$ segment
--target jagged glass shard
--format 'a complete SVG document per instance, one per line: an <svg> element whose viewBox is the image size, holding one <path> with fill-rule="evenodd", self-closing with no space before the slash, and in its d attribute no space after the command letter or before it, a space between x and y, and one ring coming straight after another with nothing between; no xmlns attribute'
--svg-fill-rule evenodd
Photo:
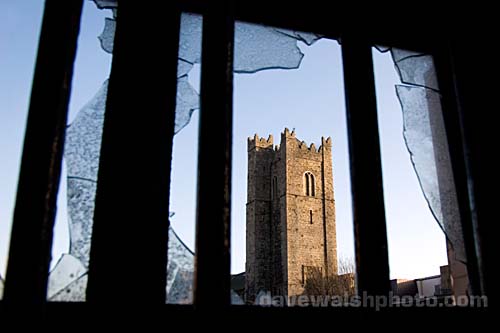
<svg viewBox="0 0 500 333"><path fill-rule="evenodd" d="M305 43L309 46L313 44L316 41L323 37L317 34L304 32L299 32L288 29L278 28L273 28L273 30L277 31L290 37L295 38Z"/></svg>
<svg viewBox="0 0 500 333"><path fill-rule="evenodd" d="M299 32L295 32L296 36L300 38L304 43L309 46L311 45L322 37L321 35L313 34L315 33Z"/></svg>
<svg viewBox="0 0 500 333"><path fill-rule="evenodd" d="M391 55L394 61L397 62L409 57L413 57L418 56L423 54L420 52L416 52L402 49L394 48L386 48L386 50L390 49L391 51Z"/></svg>
<svg viewBox="0 0 500 333"><path fill-rule="evenodd" d="M190 84L186 75L182 77L177 80L177 90L175 122L175 133L177 133L188 124L191 118L192 114L199 106L199 95Z"/></svg>
<svg viewBox="0 0 500 333"><path fill-rule="evenodd" d="M422 55L416 56L407 57L395 63L397 69L399 73L402 83L424 87L438 91L438 85L432 56L428 55Z"/></svg>
<svg viewBox="0 0 500 333"><path fill-rule="evenodd" d="M391 47L388 47L379 45L375 45L375 47L379 52L383 53L387 52L391 50Z"/></svg>
<svg viewBox="0 0 500 333"><path fill-rule="evenodd" d="M72 282L63 289L49 298L47 300L54 302L84 302L86 299L86 290L88 278L87 273Z"/></svg>
<svg viewBox="0 0 500 333"><path fill-rule="evenodd" d="M109 18L105 18L105 22L104 29L100 36L98 36L98 40L99 39L101 44L101 48L106 52L112 54L113 50L114 42L114 35L116 28L116 20L114 19Z"/></svg>
<svg viewBox="0 0 500 333"><path fill-rule="evenodd" d="M171 228L169 233L168 254L167 277L167 303L176 304L187 304L192 303L192 295L194 266L194 253L185 245Z"/></svg>
<svg viewBox="0 0 500 333"><path fill-rule="evenodd" d="M49 279L47 295L48 299L50 299L72 284L74 282L86 274L87 270L86 268L79 259L75 257L68 254L63 254L52 271L50 272Z"/></svg>
<svg viewBox="0 0 500 333"><path fill-rule="evenodd" d="M179 58L193 64L196 63L200 63L201 59L201 48L202 26L202 16L193 14L182 13L181 18L180 30L179 43Z"/></svg>
<svg viewBox="0 0 500 333"><path fill-rule="evenodd" d="M94 1L98 8L103 9L110 9L117 8L118 6L117 0L91 0L89 1Z"/></svg>
<svg viewBox="0 0 500 333"><path fill-rule="evenodd" d="M425 198L433 215L445 233L455 252L456 259L462 262L466 261L464 250L461 226L457 200L453 178L450 158L443 120L439 93L427 88L396 85L396 91L402 108L404 127L404 136L407 148Z"/></svg>
<svg viewBox="0 0 500 333"><path fill-rule="evenodd" d="M104 119L104 113L107 95L108 81L105 81L93 99L80 110L72 124L66 129L65 156L67 167L68 177L79 178L96 181L99 163L99 158L102 136L102 130Z"/></svg>
<svg viewBox="0 0 500 333"><path fill-rule="evenodd" d="M261 70L270 69L293 69L298 68L303 57L303 55L297 45L297 39L270 28L259 25L240 22L235 23L235 48L234 71L237 73L254 73Z"/></svg>
<svg viewBox="0 0 500 333"><path fill-rule="evenodd" d="M274 30L286 35L290 37L295 38L297 37L295 33L295 31L289 29L279 28L273 28Z"/></svg>
<svg viewBox="0 0 500 333"><path fill-rule="evenodd" d="M177 73L177 77L179 78L188 74L191 70L193 66L193 64L185 61L181 59L179 59L178 62Z"/></svg>
<svg viewBox="0 0 500 333"><path fill-rule="evenodd" d="M70 254L79 259L84 267L88 267L91 243L96 187L96 182L68 177L67 181L68 187L67 191L68 201L68 208L69 220L68 218L70 237Z"/></svg>

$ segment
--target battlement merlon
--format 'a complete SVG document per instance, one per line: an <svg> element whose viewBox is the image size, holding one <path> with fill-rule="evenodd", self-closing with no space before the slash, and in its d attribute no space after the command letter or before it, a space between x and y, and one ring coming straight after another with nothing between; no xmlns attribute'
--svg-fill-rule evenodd
<svg viewBox="0 0 500 333"><path fill-rule="evenodd" d="M248 151L250 151L256 148L268 149L274 149L273 139L273 135L269 135L267 139L259 137L256 133L253 138L249 136L247 140L248 144Z"/></svg>
<svg viewBox="0 0 500 333"><path fill-rule="evenodd" d="M300 151L301 151L313 154L322 154L324 149L326 153L327 152L331 153L332 143L331 137L326 138L322 137L321 140L321 144L317 149L315 143L308 144L304 141L300 141L296 136L294 131L290 132L285 127L285 131L282 134L281 138L282 142L281 143L282 145L286 144L289 147L294 147Z"/></svg>
<svg viewBox="0 0 500 333"><path fill-rule="evenodd" d="M285 127L284 132L281 133L281 140L288 138L296 138L295 130L290 131L289 129Z"/></svg>
<svg viewBox="0 0 500 333"><path fill-rule="evenodd" d="M332 141L331 137L326 138L326 140L323 136L321 139L322 143L319 149L319 152L322 149L330 150L331 152L332 146Z"/></svg>

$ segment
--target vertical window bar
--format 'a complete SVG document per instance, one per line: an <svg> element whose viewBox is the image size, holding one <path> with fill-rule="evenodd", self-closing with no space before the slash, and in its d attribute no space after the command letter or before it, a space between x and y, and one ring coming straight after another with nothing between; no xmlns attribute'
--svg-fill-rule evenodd
<svg viewBox="0 0 500 333"><path fill-rule="evenodd" d="M5 302L43 303L46 299L47 282L50 263L54 221L56 213L56 202L61 170L62 156L69 98L82 8L82 0L61 1L47 0L45 6L29 108L12 229L4 298Z"/></svg>
<svg viewBox="0 0 500 333"><path fill-rule="evenodd" d="M349 146L353 211L356 257L357 285L359 296L366 292L369 295L388 295L390 287L388 253L381 166L375 88L371 45L365 40L352 35L342 36L342 49Z"/></svg>
<svg viewBox="0 0 500 333"><path fill-rule="evenodd" d="M490 86L480 83L491 77L490 64L484 61L483 52L479 52L474 48L468 47L461 42L463 37L460 33L458 38L456 35L451 44L451 59L450 63L454 81L454 90L457 99L460 127L463 143L463 151L467 178L468 202L470 208L475 248L477 259L482 295L494 295L498 285L495 274L491 274L497 263L496 236L496 223L492 223L490 216L486 213L490 207L484 198L496 198L493 196L484 194L494 192L496 188L492 179L497 177L496 173L491 173L493 163L486 163L485 148L494 141L489 138L494 133L487 124L497 124L493 122L487 122L487 115L491 110L491 105L496 104L496 95L490 92L497 90L494 85ZM488 50L492 49L493 45L487 42L487 36L481 41L481 45L487 46ZM491 191L486 191L489 186Z"/></svg>
<svg viewBox="0 0 500 333"><path fill-rule="evenodd" d="M480 268L482 264L481 244L475 242L480 240L475 238L474 229L477 229L474 224L474 212L470 210L473 206L468 191L468 183L471 179L467 175L465 155L464 154L465 140L461 131L459 103L455 90L453 70L453 60L451 50L451 46L449 42L442 42L433 54L438 82L442 98L442 102L443 117L449 150L455 187L459 208L462 231L467 262L467 270L471 292L474 295L484 294L486 290L482 289Z"/></svg>
<svg viewBox="0 0 500 333"><path fill-rule="evenodd" d="M155 303L164 305L166 294L166 270L167 264L169 189L172 147L174 131L180 13L174 2L165 1L156 3L154 8L139 2L121 0L117 14L117 23L103 131L90 258L87 302L126 302L130 304ZM133 272L134 279L123 278L127 272Z"/></svg>
<svg viewBox="0 0 500 333"><path fill-rule="evenodd" d="M232 136L232 117L234 20L229 1L209 7L203 19L202 61L201 70L201 92L198 168L197 209L196 226L196 264L194 302L198 308L221 307L230 305L230 207Z"/></svg>

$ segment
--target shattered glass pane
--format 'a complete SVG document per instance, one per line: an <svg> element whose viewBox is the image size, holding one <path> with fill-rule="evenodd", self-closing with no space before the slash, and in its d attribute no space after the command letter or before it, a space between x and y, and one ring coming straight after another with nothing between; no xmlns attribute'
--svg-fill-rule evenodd
<svg viewBox="0 0 500 333"><path fill-rule="evenodd" d="M194 272L194 254L179 238L172 228L170 228L169 236L168 253L169 260L167 266L167 303L178 304L187 304L192 303L192 292Z"/></svg>
<svg viewBox="0 0 500 333"><path fill-rule="evenodd" d="M188 83L188 76L195 63L199 63L201 58L201 43L202 17L198 15L183 13L181 17L178 69L177 68L178 85L175 127L175 133L177 133L188 124L194 111L199 108L199 97L197 91ZM113 53L113 44L116 25L116 20L112 18L106 18L104 30L99 37L103 50L108 53ZM107 94L107 84L102 93L103 100L94 101L100 105L103 113L105 105L105 101Z"/></svg>
<svg viewBox="0 0 500 333"><path fill-rule="evenodd" d="M286 35L290 37L299 39L307 45L309 46L313 44L313 43L321 38L321 36L313 33L301 32L291 30L287 29L278 28L274 28L274 31L275 30Z"/></svg>
<svg viewBox="0 0 500 333"><path fill-rule="evenodd" d="M73 299L80 299L84 300L85 296L84 292L78 294L79 288L69 288L84 276L86 277L87 269L79 259L69 254L64 254L59 260L54 269L50 272L48 290L48 300L52 300L56 298L60 298L57 300L66 300L64 299L59 299L63 296Z"/></svg>
<svg viewBox="0 0 500 333"><path fill-rule="evenodd" d="M108 83L107 79L92 99L80 110L72 123L67 128L64 157L67 165L67 196L70 243L69 253L62 256L49 274L48 301L85 301L85 292L86 288L98 167ZM237 23L235 34L235 48L242 57L234 59L236 73L252 73L267 69L291 69L298 68L303 57L296 43L300 41L309 46L321 37L317 35L301 32L286 31L244 23ZM181 19L178 70L177 104L175 112L175 134L179 132L190 122L193 112L199 108L199 95L188 79L194 64L200 64L201 58L202 16L183 13ZM167 278L167 303L192 303L192 295L194 264L194 255L170 227L169 236ZM95 2L99 9L112 9L113 18L105 18L104 30L98 37L103 51L112 54L114 37L116 26L116 0L89 0ZM233 304L243 304L242 300L233 290L231 296Z"/></svg>
<svg viewBox="0 0 500 333"><path fill-rule="evenodd" d="M396 90L403 112L404 131L403 133L411 159L425 197L434 216L446 234L448 239L454 246L456 258L465 262L465 254L463 250L463 241L457 201L452 174L451 166L441 109L440 94L432 90L419 87L397 85Z"/></svg>
<svg viewBox="0 0 500 333"><path fill-rule="evenodd" d="M179 58L183 60L192 64L196 63L200 63L201 59L201 47L202 25L202 16L198 15L183 13L181 17L181 21L179 41Z"/></svg>
<svg viewBox="0 0 500 333"><path fill-rule="evenodd" d="M423 54L421 53L407 50L392 48L386 48L385 51L389 50L391 51L391 55L393 59L396 63L407 58L414 57L421 55Z"/></svg>
<svg viewBox="0 0 500 333"><path fill-rule="evenodd" d="M177 82L177 103L176 107L175 128L175 133L177 133L189 123L192 115L195 110L199 108L199 96L195 89L191 85L188 81L188 77L186 75L179 78Z"/></svg>
<svg viewBox="0 0 500 333"><path fill-rule="evenodd" d="M117 8L118 4L117 5L117 0L89 0L95 2L99 9L112 9Z"/></svg>
<svg viewBox="0 0 500 333"><path fill-rule="evenodd" d="M99 37L98 37L101 43L101 46L104 51L108 53L112 54L113 50L114 42L114 34L116 27L116 20L114 19L109 18L105 18L105 26L103 31Z"/></svg>
<svg viewBox="0 0 500 333"><path fill-rule="evenodd" d="M408 57L396 62L396 67L401 78L401 82L406 84L424 87L438 91L438 86L432 56L426 55L422 55L420 56Z"/></svg>
<svg viewBox="0 0 500 333"><path fill-rule="evenodd" d="M63 289L54 294L48 298L49 301L58 302L84 302L86 298L86 289L88 276L86 274L75 280L74 280Z"/></svg>
<svg viewBox="0 0 500 333"><path fill-rule="evenodd" d="M190 72L193 67L193 64L185 61L181 59L179 59L177 71L177 77L180 78L186 75Z"/></svg>
<svg viewBox="0 0 500 333"><path fill-rule="evenodd" d="M377 45L374 46L379 52L384 53L389 51L392 49L389 47Z"/></svg>
<svg viewBox="0 0 500 333"><path fill-rule="evenodd" d="M406 85L396 85L396 92L402 108L404 127L404 138L417 176L424 195L432 213L443 230L454 251L455 258L462 262L466 262L461 226L448 146L442 113L440 97L432 56L424 54L392 48L391 53L395 65L401 80Z"/></svg>
<svg viewBox="0 0 500 333"><path fill-rule="evenodd" d="M295 36L291 37L271 28L253 24L238 22L235 25L235 49L234 54L237 55L234 61L234 71L237 73L254 73L261 70L268 69L289 69L298 68L302 59L303 55L297 45L297 41L300 37Z"/></svg>

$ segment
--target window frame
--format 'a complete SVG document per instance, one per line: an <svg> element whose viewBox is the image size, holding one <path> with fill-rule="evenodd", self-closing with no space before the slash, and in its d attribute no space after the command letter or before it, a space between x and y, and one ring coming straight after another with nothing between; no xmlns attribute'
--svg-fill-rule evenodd
<svg viewBox="0 0 500 333"><path fill-rule="evenodd" d="M238 20L321 34L328 38L341 40L348 127L358 290L375 296L389 292L389 269L372 54L372 45L384 45L422 51L433 55L442 96L442 103L464 235L471 289L474 294L485 293L488 280L487 267L491 267L486 246L479 227L475 181L473 166L478 164L466 152L476 152L478 143L469 141L463 118L474 119L466 100L478 92L466 84L471 76L466 67L466 53L457 45L457 36L445 37L432 24L424 29L408 28L404 37L373 24L370 31L357 32L346 21L331 22L332 13L319 0L310 5L314 10L287 8L265 2L218 3L196 0L158 2L154 11L141 9L138 3L122 2L119 9L102 147L89 275L88 304L106 301L160 304L164 302L167 232L168 210L171 156L174 118L173 113L155 112L153 117L137 125L131 115L120 116L111 109L146 100L152 110L175 109L177 52L180 12L184 11L203 14L203 23L200 127L198 168L196 251L197 255L194 294L195 308L230 307L230 216L232 132L232 74L234 22ZM57 192L60 178L64 133L82 4L82 0L57 1L47 0L45 9L31 98L17 194L3 304L26 302L45 304ZM139 193L132 217L148 208L154 223L143 225L138 233L133 223L126 223L116 238L117 227L102 222L114 215L112 201L124 197L120 177L129 172L145 178L131 184L130 190ZM116 285L115 292L109 292L110 278L131 261L117 258L110 265L110 250L130 243L131 238L134 244L126 253L132 255L132 264L138 264L148 257L144 277L137 281L143 290L125 295L118 290L129 282ZM149 148L145 160L122 166L125 150L123 129L138 129L136 144ZM152 50L162 56L148 57L142 54L140 39L127 37L142 34L151 39L168 37L172 42ZM161 88L135 91L135 96L127 96L133 80L155 83ZM122 80L124 72L145 64L146 69ZM165 306L169 310L187 306ZM150 180L154 178L159 180L155 185ZM152 20L156 29L150 29Z"/></svg>

